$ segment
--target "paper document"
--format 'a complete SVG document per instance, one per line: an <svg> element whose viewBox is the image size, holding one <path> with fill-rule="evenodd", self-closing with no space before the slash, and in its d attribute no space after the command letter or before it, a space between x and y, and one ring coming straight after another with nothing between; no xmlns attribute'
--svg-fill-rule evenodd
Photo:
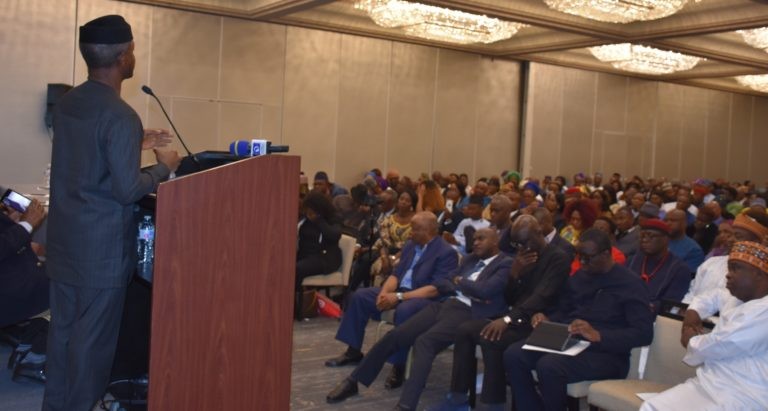
<svg viewBox="0 0 768 411"><path fill-rule="evenodd" d="M582 340L577 343L571 347L563 351L559 351L545 348L533 345L525 344L522 348L526 350L538 351L543 352L556 354L570 356L576 356L587 348L591 342Z"/></svg>
<svg viewBox="0 0 768 411"><path fill-rule="evenodd" d="M636 393L636 396L643 400L644 401L646 401L659 394L660 393Z"/></svg>

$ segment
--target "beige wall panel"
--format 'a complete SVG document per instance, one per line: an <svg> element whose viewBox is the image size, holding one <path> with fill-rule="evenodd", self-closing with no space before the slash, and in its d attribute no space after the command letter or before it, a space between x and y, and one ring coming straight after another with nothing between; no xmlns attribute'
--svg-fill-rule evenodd
<svg viewBox="0 0 768 411"><path fill-rule="evenodd" d="M706 139L706 118L701 114L706 112L707 102L707 91L703 89L691 87L684 87L684 102L683 125L681 139L681 159L680 178L687 180L691 180L703 176L704 168L704 158Z"/></svg>
<svg viewBox="0 0 768 411"><path fill-rule="evenodd" d="M627 122L626 127L628 133L636 133L639 135L651 136L654 134L657 111L658 83L650 81L628 78L627 89L627 114L626 118Z"/></svg>
<svg viewBox="0 0 768 411"><path fill-rule="evenodd" d="M638 174L645 168L645 164L650 162L649 154L650 150L645 149L648 144L649 140L647 137L631 133L626 134L626 142L627 150L624 154L624 173L629 173L633 175ZM646 176L649 174L641 174L641 176Z"/></svg>
<svg viewBox="0 0 768 411"><path fill-rule="evenodd" d="M768 119L768 99L762 98L756 98L754 102L754 106L752 118L752 141L750 153L751 159L750 164L751 166L749 176L760 185L762 185L768 182L768 160L765 158L768 153L768 122L765 120Z"/></svg>
<svg viewBox="0 0 768 411"><path fill-rule="evenodd" d="M559 174L570 176L579 172L592 173L591 164L593 160L593 133L596 127L595 99L600 99L600 95L596 96L595 91L596 83L601 81L596 73L579 70L569 70L564 72L562 124L562 135L559 154L560 160Z"/></svg>
<svg viewBox="0 0 768 411"><path fill-rule="evenodd" d="M400 43L392 43L392 54L389 108L386 155L386 168L398 168L401 175L416 176L421 172L429 171L432 166L433 127L435 95L435 80L437 61L437 49L422 46Z"/></svg>
<svg viewBox="0 0 768 411"><path fill-rule="evenodd" d="M518 169L519 165L518 156L519 114L519 91L520 67L519 63L510 61L482 58L479 63L478 72L477 123L477 157L475 161L476 176L485 176L498 175L502 170Z"/></svg>
<svg viewBox="0 0 768 411"><path fill-rule="evenodd" d="M259 139L263 138L261 134L262 124L262 106L256 104L240 103L220 103L219 107L220 113L219 129L218 132L219 138L216 145L210 147L210 149L223 150L229 150L229 144L235 140L244 140Z"/></svg>
<svg viewBox="0 0 768 411"><path fill-rule="evenodd" d="M181 97L216 98L218 94L220 43L222 18L198 13L185 12L163 8L154 8L152 28L152 36L150 72L150 85L156 93Z"/></svg>
<svg viewBox="0 0 768 411"><path fill-rule="evenodd" d="M194 153L207 150L213 150L221 147L218 142L219 122L219 103L197 100L191 100L179 98L174 98L172 102L172 118L188 147ZM174 142L174 147L183 155L184 151L179 142Z"/></svg>
<svg viewBox="0 0 768 411"><path fill-rule="evenodd" d="M286 27L277 25L224 17L221 64L221 88L220 99L227 100L254 102L278 106L282 104L282 98L284 83Z"/></svg>
<svg viewBox="0 0 768 411"><path fill-rule="evenodd" d="M528 107L528 120L526 142L531 147L530 164L525 165L527 171L523 174L541 177L545 175L555 175L560 174L559 158L560 148L560 140L563 126L562 122L563 100L563 78L560 67L533 63L530 66L530 85Z"/></svg>
<svg viewBox="0 0 768 411"><path fill-rule="evenodd" d="M335 161L338 109L340 34L289 27L287 36L285 86L283 125L283 143L291 145L291 153L302 157L302 170L311 178L317 170L325 170L331 179L335 179Z"/></svg>
<svg viewBox="0 0 768 411"><path fill-rule="evenodd" d="M604 172L604 176L608 176L615 172L619 172L624 176L629 174L627 159L629 155L630 149L628 138L625 134L619 132L603 131L599 130L595 132L602 135L604 158L603 156ZM568 174L570 180L572 174Z"/></svg>
<svg viewBox="0 0 768 411"><path fill-rule="evenodd" d="M683 125L684 101L684 88L679 86L665 83L659 83L659 106L656 127L655 165L654 176L674 178L678 177L680 172L680 144Z"/></svg>
<svg viewBox="0 0 768 411"><path fill-rule="evenodd" d="M349 187L361 181L365 173L374 167L381 167L385 160L387 111L391 49L391 42L375 39L344 35L341 42L341 56L338 127L336 150L336 180Z"/></svg>
<svg viewBox="0 0 768 411"><path fill-rule="evenodd" d="M260 134L261 138L269 140L273 142L273 144L279 145L284 144L282 133L282 114L283 112L282 107L274 106L262 106L262 114Z"/></svg>
<svg viewBox="0 0 768 411"><path fill-rule="evenodd" d="M597 107L600 107L595 114L595 128L600 130L616 132L626 132L627 94L627 77L598 73L593 73L597 78L596 91L597 89ZM572 102L580 106L582 99L577 99ZM589 101L584 101L584 104L589 104ZM582 95L583 98L589 95ZM573 71L581 71L579 70L570 70Z"/></svg>
<svg viewBox="0 0 768 411"><path fill-rule="evenodd" d="M3 61L0 67L0 84L2 88L2 98L0 102L0 113L2 117L3 131L0 135L0 177L2 186L20 184L37 184L43 182L43 171L50 160L51 144L44 122L47 83L72 83L74 51L75 6L74 2L42 0L4 0L0 14L0 55Z"/></svg>
<svg viewBox="0 0 768 411"><path fill-rule="evenodd" d="M476 73L480 57L475 55L447 50L439 50L438 57L438 66L435 116L434 153L432 169L441 171L445 173L454 172L467 172L471 181L477 178L474 168L475 146L475 135L478 85Z"/></svg>
<svg viewBox="0 0 768 411"><path fill-rule="evenodd" d="M729 146L728 141L730 134L730 115L731 93L715 91L708 91L708 108L706 113L707 121L707 141L705 161L705 173L709 179L727 178L727 163Z"/></svg>
<svg viewBox="0 0 768 411"><path fill-rule="evenodd" d="M79 0L77 10L77 25L81 26L91 20L105 15L114 14L122 15L131 26L135 44L134 53L136 61L133 77L122 82L121 97L138 112L143 121L146 121L147 109L147 104L155 104L154 100L149 102L147 95L141 91L141 86L149 83L149 76L152 22L153 7L123 2L103 0ZM75 84L79 84L87 79L87 68L78 50L75 60Z"/></svg>
<svg viewBox="0 0 768 411"><path fill-rule="evenodd" d="M751 121L753 114L753 101L754 97L750 96L734 94L732 98L730 143L729 156L727 161L728 165L728 180L740 180L749 179L750 161L750 147L752 139L752 126ZM764 135L760 137L767 138Z"/></svg>

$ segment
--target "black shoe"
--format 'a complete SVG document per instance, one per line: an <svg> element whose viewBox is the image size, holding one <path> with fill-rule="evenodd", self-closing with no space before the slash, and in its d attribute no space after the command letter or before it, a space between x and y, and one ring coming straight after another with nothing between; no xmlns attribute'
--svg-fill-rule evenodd
<svg viewBox="0 0 768 411"><path fill-rule="evenodd" d="M404 376L404 371L399 367L393 366L390 373L387 378L385 382L385 388L390 390L395 389L399 387L403 384Z"/></svg>
<svg viewBox="0 0 768 411"><path fill-rule="evenodd" d="M24 351L16 349L14 349L9 357L7 365L7 369L14 369L24 358L30 351L29 349Z"/></svg>
<svg viewBox="0 0 768 411"><path fill-rule="evenodd" d="M45 363L33 364L35 363L20 363L15 366L12 377L12 381L17 381L22 378L26 378L34 381L39 382L44 384L46 382L45 367Z"/></svg>
<svg viewBox="0 0 768 411"><path fill-rule="evenodd" d="M347 365L355 365L359 363L363 358L363 354L361 353L352 354L348 351L346 351L338 357L326 361L324 366L331 367L339 367Z"/></svg>
<svg viewBox="0 0 768 411"><path fill-rule="evenodd" d="M327 403L337 403L345 400L350 397L358 394L358 388L357 383L346 378L338 384L327 396L326 399Z"/></svg>

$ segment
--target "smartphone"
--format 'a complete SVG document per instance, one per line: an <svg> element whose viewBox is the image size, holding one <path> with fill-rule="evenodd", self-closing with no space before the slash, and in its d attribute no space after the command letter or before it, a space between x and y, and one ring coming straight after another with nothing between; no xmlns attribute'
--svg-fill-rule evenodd
<svg viewBox="0 0 768 411"><path fill-rule="evenodd" d="M22 213L24 213L32 201L28 198L16 192L9 188L5 193L2 198L2 203L11 208Z"/></svg>
<svg viewBox="0 0 768 411"><path fill-rule="evenodd" d="M453 212L454 202L452 199L448 199L447 201L446 199L445 205L446 209L450 212Z"/></svg>

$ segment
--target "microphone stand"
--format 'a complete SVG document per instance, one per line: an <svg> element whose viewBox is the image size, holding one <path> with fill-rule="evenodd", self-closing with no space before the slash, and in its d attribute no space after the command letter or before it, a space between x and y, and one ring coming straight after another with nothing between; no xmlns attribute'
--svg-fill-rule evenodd
<svg viewBox="0 0 768 411"><path fill-rule="evenodd" d="M198 168L198 170L203 170L198 160L194 154L189 150L182 137L176 128L170 117L166 111L163 105L159 99L154 93L152 89L145 85L144 84L141 88L143 92L149 95L155 99L160 107L164 115L173 129L186 152L191 159Z"/></svg>

